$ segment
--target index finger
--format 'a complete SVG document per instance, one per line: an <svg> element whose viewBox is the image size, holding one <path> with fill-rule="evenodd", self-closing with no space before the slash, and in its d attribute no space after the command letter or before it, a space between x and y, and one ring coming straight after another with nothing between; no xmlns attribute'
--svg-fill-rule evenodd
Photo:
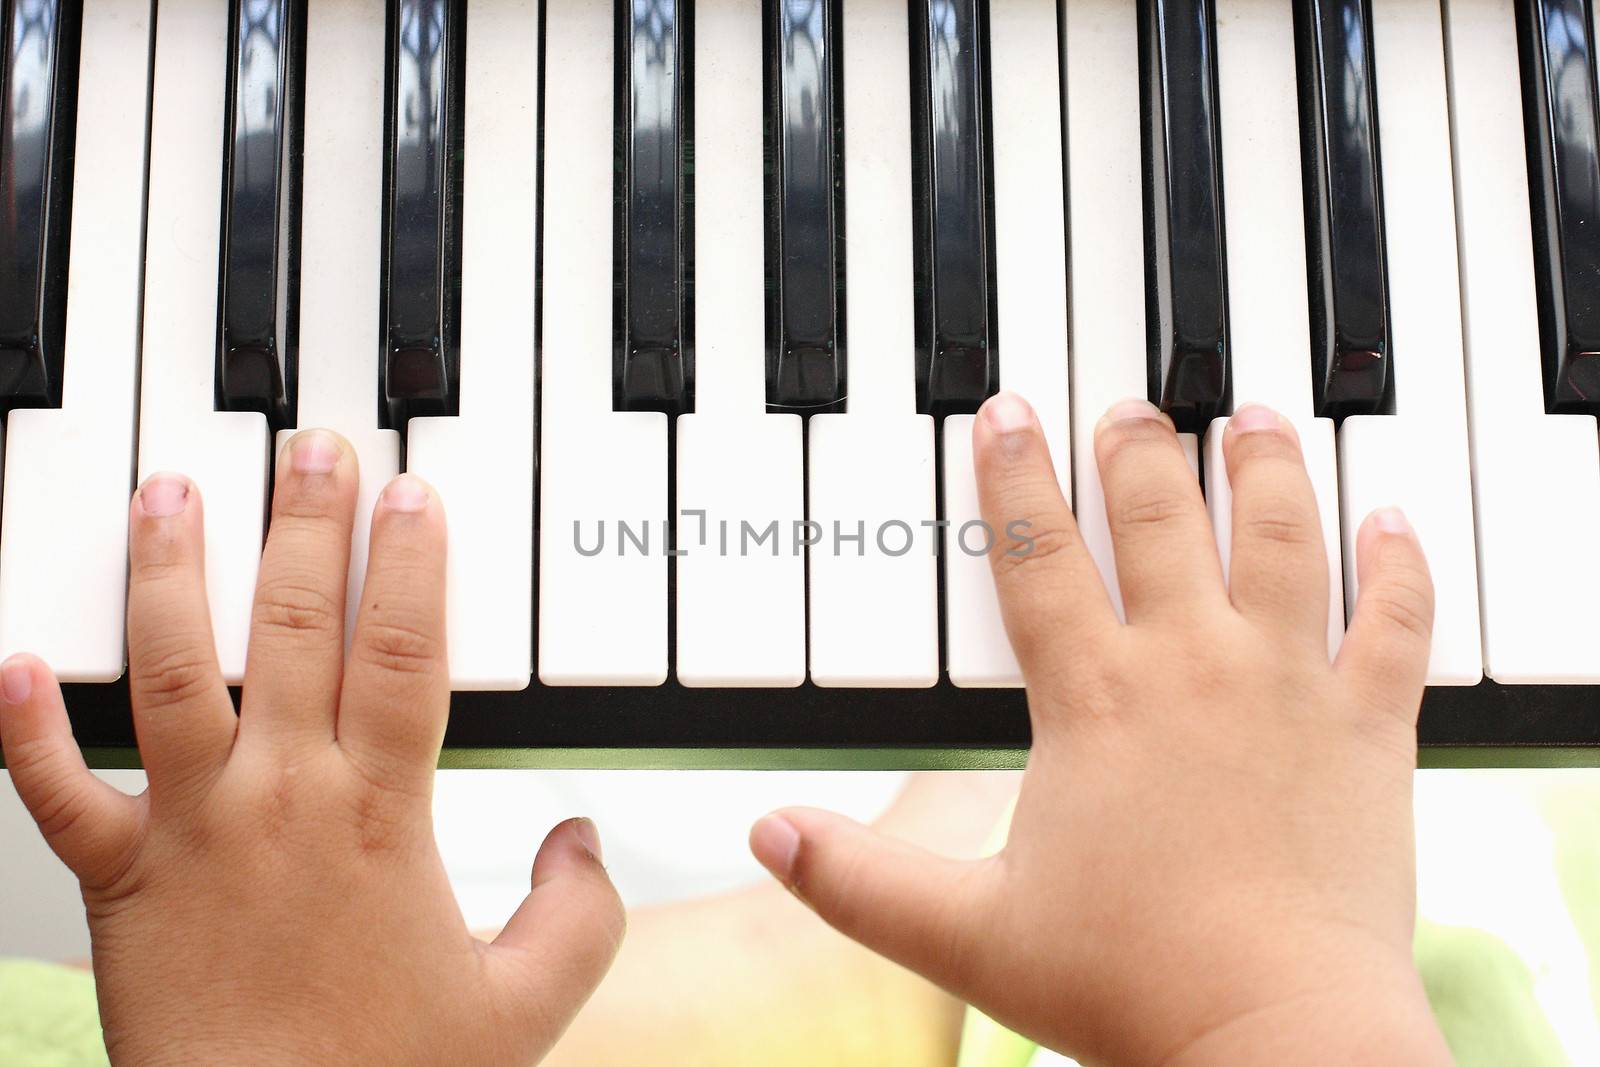
<svg viewBox="0 0 1600 1067"><path fill-rule="evenodd" d="M155 801L209 779L227 762L238 723L219 668L205 587L203 510L198 490L187 478L172 474L154 474L141 485L130 506L130 565L128 603L129 690L138 745Z"/></svg>
<svg viewBox="0 0 1600 1067"><path fill-rule="evenodd" d="M1099 574L1060 489L1043 432L1031 407L1017 394L1000 393L985 403L973 425L974 462L983 519L995 533L990 555L1002 615L1014 651L1026 677L1033 679L1057 666L1063 649L1075 647L1090 635L1115 629L1119 624Z"/></svg>

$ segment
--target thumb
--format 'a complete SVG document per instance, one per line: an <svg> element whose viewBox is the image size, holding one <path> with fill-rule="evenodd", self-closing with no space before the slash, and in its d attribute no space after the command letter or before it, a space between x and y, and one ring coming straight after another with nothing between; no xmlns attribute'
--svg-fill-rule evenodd
<svg viewBox="0 0 1600 1067"><path fill-rule="evenodd" d="M955 861L888 837L845 817L816 809L794 808L770 814L752 826L750 848L761 863L827 923L864 946L958 994L979 983L972 972L979 959L977 917L988 913L981 901L989 887L990 862Z"/></svg>
<svg viewBox="0 0 1600 1067"><path fill-rule="evenodd" d="M608 972L621 944L626 922L624 907L601 861L600 841L594 823L584 817L561 822L549 833L538 851L532 870L532 889L493 943L519 974L517 1002L538 1022L564 1029ZM552 1043L560 1033L541 1035Z"/></svg>
<svg viewBox="0 0 1600 1067"><path fill-rule="evenodd" d="M1418 714L1428 666L1434 606L1433 587L1421 544L1402 512L1394 508L1382 508L1367 517L1357 534L1358 597L1347 632L1335 665L1354 687L1366 707L1398 716L1414 725Z"/></svg>
<svg viewBox="0 0 1600 1067"><path fill-rule="evenodd" d="M141 803L94 776L87 768L73 736L59 685L50 669L34 656L17 654L0 665L0 738L12 782L50 847L87 888L101 888L125 869L140 834Z"/></svg>

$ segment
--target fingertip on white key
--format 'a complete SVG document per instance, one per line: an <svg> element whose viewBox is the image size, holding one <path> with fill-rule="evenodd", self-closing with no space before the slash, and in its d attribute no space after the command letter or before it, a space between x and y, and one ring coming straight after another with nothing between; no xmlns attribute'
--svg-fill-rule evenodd
<svg viewBox="0 0 1600 1067"><path fill-rule="evenodd" d="M947 670L953 684L959 687L1000 687L1022 685L1021 671L1006 634L985 544L973 541L973 531L983 530L973 466L972 435L973 415L949 416L944 424L944 518L947 522L943 549L946 596L946 642Z"/></svg>

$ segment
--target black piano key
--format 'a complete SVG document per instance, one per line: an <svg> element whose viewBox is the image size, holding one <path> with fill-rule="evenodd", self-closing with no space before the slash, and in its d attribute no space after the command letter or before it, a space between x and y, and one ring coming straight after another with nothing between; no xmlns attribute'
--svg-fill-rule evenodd
<svg viewBox="0 0 1600 1067"><path fill-rule="evenodd" d="M837 88L839 19L834 0L776 0L766 9L769 159L768 258L771 308L768 318L767 401L772 409L819 411L837 406L844 399L846 372L840 329L842 300L840 285L842 203L838 146L842 135L842 95Z"/></svg>
<svg viewBox="0 0 1600 1067"><path fill-rule="evenodd" d="M1553 411L1600 411L1600 161L1598 157L1595 55L1589 3L1578 0L1517 0L1516 6L1539 313L1547 406Z"/></svg>
<svg viewBox="0 0 1600 1067"><path fill-rule="evenodd" d="M1214 14L1212 0L1140 0L1139 38L1144 186L1149 399L1169 414L1181 430L1202 432L1211 419L1226 411L1230 396L1224 232L1217 95Z"/></svg>
<svg viewBox="0 0 1600 1067"><path fill-rule="evenodd" d="M459 268L460 108L464 91L462 53L465 8L460 0L390 0L387 104L383 306L385 347L381 366L383 413L388 427L403 431L410 417L456 414L459 401Z"/></svg>
<svg viewBox="0 0 1600 1067"><path fill-rule="evenodd" d="M220 410L250 410L263 412L275 429L293 425L297 379L294 344L295 293L292 281L295 275L305 19L305 0L234 0L230 26L229 103L225 146L220 311L221 329L216 378L216 403Z"/></svg>
<svg viewBox="0 0 1600 1067"><path fill-rule="evenodd" d="M986 7L978 0L916 0L911 5L912 22L914 199L917 377L919 412L934 414L971 412L1000 387L993 264L992 162L988 128L988 75Z"/></svg>
<svg viewBox="0 0 1600 1067"><path fill-rule="evenodd" d="M617 119L624 150L617 229L620 242L621 322L614 359L614 406L619 410L658 410L676 414L692 408L692 355L684 312L687 221L685 166L686 124L686 12L676 0L631 0L617 5L622 62L618 63Z"/></svg>
<svg viewBox="0 0 1600 1067"><path fill-rule="evenodd" d="M1375 414L1393 411L1392 340L1388 305L1378 125L1375 92L1370 0L1308 0L1293 7L1295 12L1315 404L1317 415L1338 418L1351 414Z"/></svg>
<svg viewBox="0 0 1600 1067"><path fill-rule="evenodd" d="M62 397L70 203L72 180L81 0L13 0L5 6L3 80L0 92L0 411L19 406L60 406Z"/></svg>

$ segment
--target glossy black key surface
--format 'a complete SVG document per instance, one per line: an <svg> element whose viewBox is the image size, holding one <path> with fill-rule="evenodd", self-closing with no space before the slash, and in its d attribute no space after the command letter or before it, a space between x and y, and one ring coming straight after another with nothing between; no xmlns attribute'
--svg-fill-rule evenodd
<svg viewBox="0 0 1600 1067"><path fill-rule="evenodd" d="M457 413L459 400L459 265L460 112L463 87L462 43L465 25L463 0L390 0L383 306L385 346L381 369L386 426L403 431L410 417Z"/></svg>
<svg viewBox="0 0 1600 1067"><path fill-rule="evenodd" d="M685 330L685 272L688 237L685 168L687 71L684 64L687 25L678 0L631 0L618 4L621 57L626 61L618 63L618 123L625 150L617 232L622 245L620 298L623 304L614 360L614 406L619 410L658 410L676 414L692 408L692 350Z"/></svg>
<svg viewBox="0 0 1600 1067"><path fill-rule="evenodd" d="M300 150L305 0L234 0L230 26L229 102L224 161L223 257L220 294L221 328L215 392L219 409L261 411L276 429L294 425L296 374L294 343L294 284Z"/></svg>
<svg viewBox="0 0 1600 1067"><path fill-rule="evenodd" d="M3 71L0 83L0 411L19 406L60 406L61 400L68 263L68 248L81 0L11 0L3 5Z"/></svg>
<svg viewBox="0 0 1600 1067"><path fill-rule="evenodd" d="M1295 7L1314 391L1317 415L1338 418L1350 414L1373 414L1393 411L1392 339L1388 303L1370 0L1306 0Z"/></svg>
<svg viewBox="0 0 1600 1067"><path fill-rule="evenodd" d="M1590 5L1582 0L1516 0L1535 266L1547 406L1553 411L1600 411L1600 160L1598 152L1595 56Z"/></svg>
<svg viewBox="0 0 1600 1067"><path fill-rule="evenodd" d="M989 189L992 179L988 124L987 6L977 0L912 0L913 127L917 378L919 411L932 414L973 411L1000 386L993 270L993 215Z"/></svg>
<svg viewBox="0 0 1600 1067"><path fill-rule="evenodd" d="M1144 186L1147 327L1150 336L1147 363L1149 399L1169 414L1180 430L1201 432L1212 418L1226 411L1230 392L1224 232L1217 97L1214 14L1212 0L1140 0L1139 38Z"/></svg>
<svg viewBox="0 0 1600 1067"><path fill-rule="evenodd" d="M817 411L836 406L844 398L846 373L841 337L841 181L838 146L842 133L842 96L837 87L839 0L772 0L766 12L769 175L767 256L771 304L768 315L767 400L772 409Z"/></svg>

